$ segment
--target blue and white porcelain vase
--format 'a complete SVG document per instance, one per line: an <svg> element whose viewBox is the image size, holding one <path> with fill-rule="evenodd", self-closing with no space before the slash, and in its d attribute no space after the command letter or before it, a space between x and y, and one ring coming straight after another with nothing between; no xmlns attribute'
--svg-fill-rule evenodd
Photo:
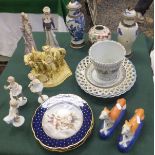
<svg viewBox="0 0 155 155"><path fill-rule="evenodd" d="M66 24L69 31L71 35L71 44L70 44L72 48L80 48L84 46L84 32L85 22L83 13L79 10L81 9L81 4L76 0L72 0L67 6L67 7L69 10L69 12L66 18Z"/></svg>
<svg viewBox="0 0 155 155"><path fill-rule="evenodd" d="M125 47L126 51L126 56L131 56L132 52L132 46L137 37L138 31L138 25L135 21L136 17L136 13L135 10L130 10L126 9L124 13L123 11L123 19L119 24L118 29L117 27L118 42L119 42Z"/></svg>

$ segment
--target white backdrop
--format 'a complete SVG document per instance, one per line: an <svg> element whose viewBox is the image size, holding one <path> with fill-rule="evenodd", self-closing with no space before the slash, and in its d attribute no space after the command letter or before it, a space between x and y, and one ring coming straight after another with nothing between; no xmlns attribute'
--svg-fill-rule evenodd
<svg viewBox="0 0 155 155"><path fill-rule="evenodd" d="M22 34L20 30L21 22L21 17L19 13L14 14L12 13L0 13L0 55L11 57L17 46L18 41L19 41L22 36ZM41 32L43 31L42 20L42 14L28 14L30 23L31 23L32 27L32 31L35 32ZM55 24L57 28L58 33L59 32L66 32L67 30L66 26L65 25L64 21L62 17L56 14L52 14L54 21Z"/></svg>

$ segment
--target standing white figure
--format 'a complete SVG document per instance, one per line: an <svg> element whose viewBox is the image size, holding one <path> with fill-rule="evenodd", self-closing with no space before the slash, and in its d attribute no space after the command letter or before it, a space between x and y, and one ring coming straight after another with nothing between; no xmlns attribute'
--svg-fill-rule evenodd
<svg viewBox="0 0 155 155"><path fill-rule="evenodd" d="M7 87L5 84L4 89L9 90L10 90L10 94L9 92L10 96L10 99L15 98L17 100L18 106L18 107L21 106L25 105L27 102L27 98L23 96L22 91L22 86L16 82L15 83L15 78L13 76L9 76L7 80L7 81L9 84Z"/></svg>
<svg viewBox="0 0 155 155"><path fill-rule="evenodd" d="M57 42L56 37L53 31L52 30L52 26L54 30L55 29L56 29L53 19L51 14L50 9L48 6L45 6L43 9L43 14L44 12L42 19L43 23L43 27L46 34L46 45L48 45L52 47L59 47L58 40Z"/></svg>
<svg viewBox="0 0 155 155"><path fill-rule="evenodd" d="M33 47L36 51L37 50L35 42L33 38L32 31L32 27L28 19L28 15L23 12L21 13L22 21L22 25L21 30L23 34L23 36L25 43L25 54L27 54L31 52L32 52Z"/></svg>
<svg viewBox="0 0 155 155"><path fill-rule="evenodd" d="M29 72L28 76L31 81L29 85L27 86L29 87L31 92L36 93L39 95L38 102L41 104L47 100L48 98L48 96L46 95L42 95L43 85L43 83L39 82L41 81L37 79L30 73Z"/></svg>
<svg viewBox="0 0 155 155"><path fill-rule="evenodd" d="M18 101L16 99L12 98L11 99L9 103L10 105L9 113L6 117L5 116L3 120L8 124L11 124L16 127L20 127L25 122L25 118L22 116L18 115Z"/></svg>

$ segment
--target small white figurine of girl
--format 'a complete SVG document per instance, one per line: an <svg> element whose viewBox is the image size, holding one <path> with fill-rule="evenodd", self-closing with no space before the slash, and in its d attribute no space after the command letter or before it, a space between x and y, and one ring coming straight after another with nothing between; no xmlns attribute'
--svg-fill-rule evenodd
<svg viewBox="0 0 155 155"><path fill-rule="evenodd" d="M27 86L29 87L31 92L36 93L39 95L38 102L41 104L47 100L48 98L48 96L46 95L42 95L43 87L43 83L39 82L41 81L39 80L34 76L30 73L29 72L28 77L31 81L29 85Z"/></svg>
<svg viewBox="0 0 155 155"><path fill-rule="evenodd" d="M22 116L18 115L18 103L16 99L12 98L11 99L9 103L10 105L9 113L6 117L5 116L3 120L8 124L11 124L16 127L20 127L25 122L25 118Z"/></svg>
<svg viewBox="0 0 155 155"><path fill-rule="evenodd" d="M10 90L9 95L10 93L10 99L15 98L17 101L18 102L18 106L22 106L26 104L27 102L27 98L23 96L22 91L22 86L16 82L15 83L15 78L13 76L9 76L7 80L7 81L9 84L7 87L5 84L4 89L9 90Z"/></svg>

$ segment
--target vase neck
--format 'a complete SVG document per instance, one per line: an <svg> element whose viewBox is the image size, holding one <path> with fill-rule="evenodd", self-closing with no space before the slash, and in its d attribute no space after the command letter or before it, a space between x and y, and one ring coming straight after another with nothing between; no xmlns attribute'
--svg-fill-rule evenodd
<svg viewBox="0 0 155 155"><path fill-rule="evenodd" d="M128 19L123 19L123 23L129 26L134 25L135 24L135 20L133 19L134 20Z"/></svg>
<svg viewBox="0 0 155 155"><path fill-rule="evenodd" d="M124 24L129 26L134 25L135 25L136 21L135 23L136 15L136 11L132 9L126 9L123 13L123 22Z"/></svg>
<svg viewBox="0 0 155 155"><path fill-rule="evenodd" d="M80 13L80 9L76 9L78 10L69 10L69 16L79 16L81 12Z"/></svg>

